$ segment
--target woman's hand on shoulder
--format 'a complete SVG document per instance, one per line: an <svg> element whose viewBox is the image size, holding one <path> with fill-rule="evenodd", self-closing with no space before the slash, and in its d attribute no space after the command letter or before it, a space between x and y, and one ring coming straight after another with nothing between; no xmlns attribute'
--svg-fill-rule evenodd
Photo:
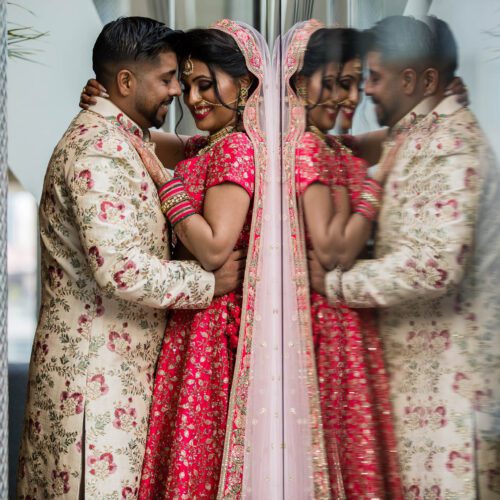
<svg viewBox="0 0 500 500"><path fill-rule="evenodd" d="M97 103L95 97L109 98L107 91L96 79L89 79L87 83L84 87L81 94L80 99L79 106L83 109L88 109L92 105Z"/></svg>

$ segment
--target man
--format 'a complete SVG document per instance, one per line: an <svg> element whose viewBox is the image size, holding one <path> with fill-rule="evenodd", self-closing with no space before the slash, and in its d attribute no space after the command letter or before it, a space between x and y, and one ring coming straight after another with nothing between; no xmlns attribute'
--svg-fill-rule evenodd
<svg viewBox="0 0 500 500"><path fill-rule="evenodd" d="M457 52L453 36L445 24L434 19L429 26L411 18L397 16L382 20L369 32L370 44L367 60L369 75L365 89L374 102L378 121L390 129L385 154L390 148L389 144L401 133L407 134L386 183L379 216L375 260L360 261L349 271L334 270L326 276L326 293L333 302L345 301L351 307L380 307L380 328L389 372L400 463L406 497L465 499L499 497L498 435L493 432L499 365L497 324L500 310L493 283L499 278L498 264L491 257L500 244L491 207L498 204L498 177L496 169L488 167L486 141L473 114L453 97L445 97L445 89L457 67ZM314 260L311 264L311 282L317 290L325 289L322 271ZM481 195L482 180L486 178L485 187Z"/></svg>
<svg viewBox="0 0 500 500"><path fill-rule="evenodd" d="M141 471L155 365L165 327L164 308L204 308L210 303L214 295L226 293L237 286L242 263L235 256L215 275L206 272L195 262L169 261L169 244L165 221L154 184L148 176L144 163L158 161L148 141L148 127L163 125L171 99L180 94L175 49L179 35L155 20L136 18L119 18L104 27L94 46L93 63L97 77L109 90L109 100L99 99L91 111L82 111L73 121L57 146L48 167L40 209L42 252L42 306L32 354L26 423L21 452L18 491L19 498L84 498L107 499L136 497Z"/></svg>

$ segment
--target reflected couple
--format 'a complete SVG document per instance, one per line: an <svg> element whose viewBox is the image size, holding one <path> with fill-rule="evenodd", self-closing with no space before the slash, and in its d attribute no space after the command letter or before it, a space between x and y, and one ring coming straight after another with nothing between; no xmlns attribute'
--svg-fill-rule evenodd
<svg viewBox="0 0 500 500"><path fill-rule="evenodd" d="M499 498L498 414L500 357L497 327L493 318L500 310L491 279L498 279L498 266L492 264L498 251L498 230L494 236L490 228L498 225L499 173L479 123L465 104L464 87L455 77L458 61L456 41L447 23L430 16L423 21L404 16L393 16L382 20L361 35L361 50L344 46L343 37L356 37L352 31L325 29L315 21L296 27L288 51L288 102L291 128L297 128L295 156L285 154L285 167L295 175L298 220L304 223L303 240L297 250L297 260L308 258L311 285L310 310L326 453L330 476L331 495L335 498L405 497ZM379 124L388 128L359 137L329 135L349 94L342 76L354 65L348 61L363 55L367 66L366 94L372 99ZM357 258L368 238L372 222L377 222L374 259ZM378 164L366 174L366 165L357 155ZM348 113L339 118L341 129L349 127Z"/></svg>
<svg viewBox="0 0 500 500"><path fill-rule="evenodd" d="M317 22L310 21L294 28L288 49L292 66L289 70L288 100L295 117L290 126L298 128L297 146L293 157L299 216L305 227L302 256L306 247L325 269L350 268L368 241L378 210L383 184L393 164L396 148L385 159L372 178L368 176L367 163L353 154L340 137L328 134L340 117L344 128L350 129L354 112L359 100L359 88L362 78L361 60L363 53L361 34L353 29L325 28ZM355 311L344 304L330 305L324 294L311 290L310 309L325 446L332 497L365 498L402 498L388 390L388 381L375 319L371 310Z"/></svg>

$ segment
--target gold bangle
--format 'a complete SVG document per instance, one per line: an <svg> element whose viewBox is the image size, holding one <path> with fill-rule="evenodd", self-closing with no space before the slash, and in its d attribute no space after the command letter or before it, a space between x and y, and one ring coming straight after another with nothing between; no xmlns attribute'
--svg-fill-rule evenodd
<svg viewBox="0 0 500 500"><path fill-rule="evenodd" d="M371 193L363 192L360 196L361 199L373 205L374 208L377 209L380 207L380 202L378 198L372 194Z"/></svg>
<svg viewBox="0 0 500 500"><path fill-rule="evenodd" d="M161 208L162 212L166 214L169 211L175 206L182 202L189 201L189 197L186 192L183 192L176 194L173 196L168 198L161 204Z"/></svg>

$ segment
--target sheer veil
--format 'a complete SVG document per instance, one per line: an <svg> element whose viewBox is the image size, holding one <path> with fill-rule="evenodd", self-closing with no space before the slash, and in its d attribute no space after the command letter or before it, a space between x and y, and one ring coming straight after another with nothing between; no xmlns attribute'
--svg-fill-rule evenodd
<svg viewBox="0 0 500 500"><path fill-rule="evenodd" d="M286 498L292 500L312 498L329 498L328 475L323 444L310 324L308 288L304 251L293 241L299 234L294 187L293 164L283 158L280 131L295 107L280 109L284 90L281 68L287 67L283 57L294 38L294 31L276 43L272 65L266 42L258 32L244 23L222 20L211 27L232 35L245 57L248 68L258 79L259 83L246 105L243 118L246 131L255 147L256 178L251 235L246 268L239 344L232 386L218 498ZM295 137L296 129L292 128L284 142ZM290 155L294 144L283 152ZM283 178L284 170L292 168Z"/></svg>
<svg viewBox="0 0 500 500"><path fill-rule="evenodd" d="M293 484L293 488L305 491L303 498L330 498L329 475L324 444L312 334L307 259L302 212L296 193L295 150L306 129L306 110L296 95L291 82L293 75L302 68L307 45L312 34L325 26L314 19L296 24L286 33L280 44L281 57L279 62L282 68L282 85L281 89L282 117L284 135L282 148L283 182L283 234L284 310L285 332L287 332L289 349L285 356L285 399L285 407L300 409L300 418L285 420L286 435L295 448L288 451L286 464L290 474L305 480L301 475L301 468L309 471L309 483ZM335 472L338 492L343 499L344 491L339 466ZM308 450L307 455L301 450Z"/></svg>
<svg viewBox="0 0 500 500"><path fill-rule="evenodd" d="M270 152L277 150L279 138L279 116L271 110L278 103L276 89L272 82L270 55L265 39L255 30L244 23L222 20L211 27L229 33L234 38L245 57L248 68L258 80L258 86L248 100L243 115L245 129L254 146L256 174L251 233L246 266L242 312L238 348L229 406L227 427L218 498L281 498L283 472L282 459L282 349L281 264L280 191L280 177L278 157Z"/></svg>

